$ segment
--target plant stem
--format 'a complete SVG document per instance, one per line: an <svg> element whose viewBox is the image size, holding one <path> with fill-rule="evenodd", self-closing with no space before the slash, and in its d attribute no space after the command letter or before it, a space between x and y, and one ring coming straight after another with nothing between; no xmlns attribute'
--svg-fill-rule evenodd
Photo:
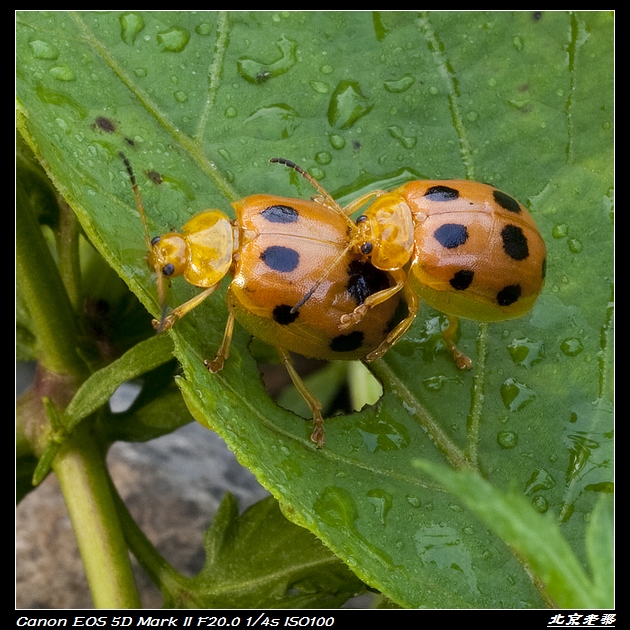
<svg viewBox="0 0 630 630"><path fill-rule="evenodd" d="M189 579L179 573L163 558L132 517L127 507L115 488L112 488L112 494L117 508L121 526L129 548L141 566L150 578L163 594L171 600L179 601L183 598L189 600L192 594L187 586Z"/></svg>
<svg viewBox="0 0 630 630"><path fill-rule="evenodd" d="M83 423L73 437L63 447L53 463L53 469L57 475L68 508L87 576L95 607L100 608L139 608L141 604L134 580L127 548L117 515L111 491L110 482L103 455L87 427L88 423Z"/></svg>
<svg viewBox="0 0 630 630"><path fill-rule="evenodd" d="M86 366L77 353L78 339L78 331L75 314L60 276L58 269L47 245L41 230L31 210L28 196L20 180L17 180L16 242L16 277L33 321L32 329L37 331L38 341L39 361L50 372L60 375L71 374L80 379L87 377L88 373Z"/></svg>
<svg viewBox="0 0 630 630"><path fill-rule="evenodd" d="M59 269L49 249L22 181L17 179L16 260L17 278L37 336L38 368L34 387L24 398L17 417L20 452L25 452L25 438L30 444L31 452L38 457L47 449L52 430L43 405L44 396L60 413L64 410L82 383L89 375L89 369L78 353L79 341L78 317L62 280ZM74 529L95 606L108 609L140 607L140 599L134 581L128 552L115 509L104 455L91 431L92 422L86 419L63 445L51 465L58 477ZM77 240L74 219L68 218L59 247L66 249L58 259L68 273L64 274L74 298L78 301L76 259ZM66 206L61 212L70 212Z"/></svg>

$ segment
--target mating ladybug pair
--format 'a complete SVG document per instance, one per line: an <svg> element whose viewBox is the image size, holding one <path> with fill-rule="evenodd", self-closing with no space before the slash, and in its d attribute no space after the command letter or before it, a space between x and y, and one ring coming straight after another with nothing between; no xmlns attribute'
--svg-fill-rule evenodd
<svg viewBox="0 0 630 630"><path fill-rule="evenodd" d="M460 317L483 321L497 321L520 317L530 310L542 288L545 274L546 246L532 218L520 203L492 186L463 180L412 181L391 192L372 191L342 208L306 171L288 160L277 158L270 160L289 166L308 179L319 193L311 201L263 194L252 195L233 204L237 218L232 221L218 209L199 212L180 231L150 239L144 209L130 163L122 153L145 229L149 265L157 274L159 299L164 310L164 278L180 276L203 291L153 324L159 330L166 330L211 294L228 272L233 276L227 295L229 314L222 343L215 359L204 363L212 373L220 370L228 356L235 318L252 334L276 348L295 385L313 412L314 429L311 438L319 448L324 444L324 426L320 402L307 388L293 366L289 352L327 360L377 359L396 343L412 324L422 300L448 316L450 324L442 335L459 368L471 369L471 361L457 349L453 340ZM355 222L349 216L371 201L366 210Z"/></svg>

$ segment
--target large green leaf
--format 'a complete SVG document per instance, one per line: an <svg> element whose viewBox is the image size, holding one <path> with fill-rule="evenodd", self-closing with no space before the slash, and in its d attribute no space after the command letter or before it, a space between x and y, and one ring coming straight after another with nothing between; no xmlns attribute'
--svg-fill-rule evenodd
<svg viewBox="0 0 630 630"><path fill-rule="evenodd" d="M384 383L385 395L374 408L327 422L327 446L318 452L309 441L309 425L277 407L264 390L244 332L238 328L229 361L219 375L209 375L202 362L217 352L226 318L226 304L216 296L182 320L171 334L185 373L179 384L196 419L216 430L281 503L287 517L311 529L363 579L402 605L434 607L537 607L549 602L549 594L538 591L518 557L411 462L420 457L456 467L469 463L500 489L514 483L540 512L556 513L564 536L585 567L585 522L600 492L609 491L612 479L612 279L613 15L605 12L381 13L375 12L279 12L223 13L17 13L17 87L19 128L80 220L89 238L153 313L157 313L154 280L146 266L143 233L125 170L116 152L124 150L135 168L153 235L181 225L196 211L215 205L230 213L229 201L257 191L305 197L314 193L306 182L267 162L274 155L289 158L309 169L335 196L348 199L374 187L389 187L410 178L466 177L494 183L529 206L549 249L547 285L532 313L517 321L483 327L469 321L463 325L460 347L476 362L472 373L458 372L440 346L438 314L425 307L406 337L371 369ZM178 304L195 291L175 281L169 300Z"/></svg>

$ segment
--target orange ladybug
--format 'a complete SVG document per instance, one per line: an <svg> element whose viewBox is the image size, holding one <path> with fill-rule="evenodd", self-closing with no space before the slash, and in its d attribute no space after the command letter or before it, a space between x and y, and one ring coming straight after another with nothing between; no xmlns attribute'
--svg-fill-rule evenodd
<svg viewBox="0 0 630 630"><path fill-rule="evenodd" d="M546 269L546 249L544 241L531 216L521 203L493 186L465 180L410 181L391 192L375 191L348 206L356 209L372 196L376 198L357 220L351 240L351 248L360 259L369 261L377 268L390 273L395 280L394 286L371 295L351 313L340 318L341 329L356 325L375 306L400 291L404 291L409 310L408 315L366 359L370 361L380 357L407 331L418 311L420 299L447 315L450 324L442 335L459 368L471 369L471 360L458 350L453 341L460 317L486 322L506 320L522 316L531 309L543 287Z"/></svg>
<svg viewBox="0 0 630 630"><path fill-rule="evenodd" d="M149 267L157 273L158 294L162 309L161 319L153 323L158 331L166 330L215 291L225 274L233 275L227 294L229 313L222 343L214 360L204 362L212 373L219 371L228 357L235 320L239 321L251 334L275 347L292 380L312 411L314 426L311 438L320 449L325 439L321 404L307 388L296 371L289 352L326 360L359 359L377 350L405 314L404 295L398 291L389 299L380 300L358 321L339 330L340 319L357 308L373 295L389 291L397 283L388 272L378 269L368 260L357 259L349 247L348 235L354 224L321 186L309 175L296 167L321 193L316 202L261 194L249 196L235 203L236 219L232 221L220 210L204 210L193 217L178 231L150 239L143 205L129 160L121 153L131 181L137 205L145 230ZM164 278L181 276L189 283L203 291L165 315ZM308 291L309 299L298 309L292 308Z"/></svg>

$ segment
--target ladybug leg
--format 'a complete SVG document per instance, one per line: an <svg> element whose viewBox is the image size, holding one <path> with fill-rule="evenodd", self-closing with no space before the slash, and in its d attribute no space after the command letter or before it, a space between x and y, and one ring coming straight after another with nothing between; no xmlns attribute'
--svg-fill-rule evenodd
<svg viewBox="0 0 630 630"><path fill-rule="evenodd" d="M414 291L407 287L405 289L405 298L408 308L408 314L388 335L382 343L373 351L366 356L366 361L371 362L382 357L407 331L413 322L419 310L420 301Z"/></svg>
<svg viewBox="0 0 630 630"><path fill-rule="evenodd" d="M192 310L200 304L210 295L214 292L218 285L213 285L195 296L172 311L170 315L162 318L161 321L154 319L152 323L154 328L160 332L171 329L176 321L180 319L187 313Z"/></svg>
<svg viewBox="0 0 630 630"><path fill-rule="evenodd" d="M234 323L235 319L233 314L230 310L226 325L222 342L216 357L211 361L204 361L204 364L211 373L215 373L219 371L223 368L225 360L228 358L234 327Z"/></svg>
<svg viewBox="0 0 630 630"><path fill-rule="evenodd" d="M389 273L395 282L393 286L378 292L374 293L366 298L363 303L356 307L352 313L342 315L340 319L339 329L344 330L360 322L367 313L369 309L384 302L406 287L406 273L402 269L389 270Z"/></svg>
<svg viewBox="0 0 630 630"><path fill-rule="evenodd" d="M449 324L442 334L447 348L451 353L458 368L461 369L472 370L472 363L471 359L461 352L456 346L453 339L457 333L459 322L458 318L447 315Z"/></svg>
<svg viewBox="0 0 630 630"><path fill-rule="evenodd" d="M295 386L306 402L313 414L313 422L314 428L310 439L316 444L317 448L322 448L325 440L324 424L324 420L321 413L322 406L320 401L310 392L297 372L288 351L280 347L276 347L280 357Z"/></svg>

